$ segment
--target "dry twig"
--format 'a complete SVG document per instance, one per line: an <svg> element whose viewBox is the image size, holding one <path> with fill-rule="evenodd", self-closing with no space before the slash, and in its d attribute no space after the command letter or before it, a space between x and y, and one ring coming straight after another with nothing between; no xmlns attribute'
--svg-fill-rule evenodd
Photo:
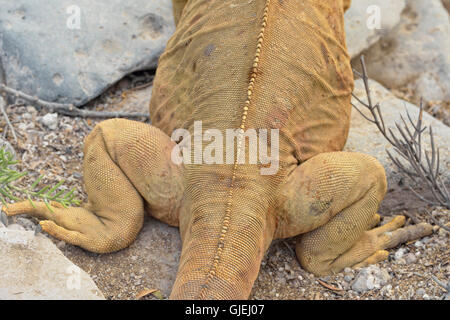
<svg viewBox="0 0 450 320"><path fill-rule="evenodd" d="M0 96L0 110L4 117L7 124L11 131L13 137L16 143L18 142L17 136L15 132L14 128L11 123L5 109L5 102L2 96Z"/></svg>
<svg viewBox="0 0 450 320"><path fill-rule="evenodd" d="M431 190L434 199L427 199L411 187L407 186L419 199L431 205L439 205L450 209L450 198L448 190L442 179L439 169L440 159L439 154L439 150L436 146L434 140L432 127L429 127L429 131L431 147L431 157L426 149L422 145L422 135L427 128L423 123L423 103L421 100L419 115L416 122L413 121L408 111L406 111L408 120L407 122L401 115L402 125L395 123L398 132L395 135L392 129L386 128L384 120L381 112L379 103L373 104L369 85L369 81L363 55L361 58L362 74L355 70L353 72L363 80L367 98L367 102L364 102L353 94L352 95L363 107L369 110L371 118L362 113L355 104L351 104L365 119L377 126L379 130L392 146L399 157L393 155L387 151L389 157L403 175L415 181L419 180L426 183L427 187ZM408 167L399 159L402 159L409 163L410 167Z"/></svg>
<svg viewBox="0 0 450 320"><path fill-rule="evenodd" d="M322 280L318 279L317 278L318 283L322 285L324 287L330 290L337 292L344 291L343 289L339 288L329 284L326 282Z"/></svg>
<svg viewBox="0 0 450 320"><path fill-rule="evenodd" d="M56 112L62 115L70 116L74 117L91 118L89 117L96 118L144 118L148 119L150 114L144 113L132 113L116 111L99 111L83 110L76 107L72 104L64 104L60 103L48 102L24 93L6 86L4 84L0 84L0 91L10 95L24 99L31 103L43 108L47 109L51 112Z"/></svg>

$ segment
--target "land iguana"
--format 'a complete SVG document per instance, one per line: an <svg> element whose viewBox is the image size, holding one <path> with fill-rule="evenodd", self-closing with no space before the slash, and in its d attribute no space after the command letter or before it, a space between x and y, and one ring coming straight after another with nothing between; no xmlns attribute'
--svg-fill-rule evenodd
<svg viewBox="0 0 450 320"><path fill-rule="evenodd" d="M388 258L387 249L431 233L431 226L425 223L404 227L405 218L399 215L381 227L374 228L380 220L377 210L386 192L387 185L384 168L375 158L364 154L342 151L349 131L353 77L345 40L343 14L350 4L350 0L173 0L173 7L177 27L159 61L150 103L152 125L123 119L114 119L100 122L85 139L83 173L88 202L81 207L64 208L53 203L53 213L41 202L35 208L27 201L9 205L6 211L8 215L27 213L39 219L43 230L55 237L93 252L106 253L126 248L135 240L142 226L146 213L172 226L179 226L182 240L182 249L179 268L170 299L247 299L258 274L262 259L273 239L298 236L296 254L303 268L317 275L335 274L346 267L366 266ZM170 136L178 128L193 133L196 121L201 121L203 130L216 130L225 135L226 129L237 129L236 149L232 163L181 163L173 161L173 151L177 144ZM279 167L275 174L261 174L268 164L263 161L253 163L238 161L237 149L251 142L242 134L250 130L277 129L279 133ZM271 139L267 150L274 151Z"/></svg>

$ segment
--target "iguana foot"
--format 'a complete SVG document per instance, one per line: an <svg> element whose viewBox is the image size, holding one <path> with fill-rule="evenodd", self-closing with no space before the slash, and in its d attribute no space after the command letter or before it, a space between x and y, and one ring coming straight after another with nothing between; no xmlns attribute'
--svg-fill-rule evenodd
<svg viewBox="0 0 450 320"><path fill-rule="evenodd" d="M359 241L354 245L369 248L373 248L374 253L362 261L354 265L353 268L365 267L369 265L374 264L387 259L389 253L386 249L392 248L404 243L418 239L430 235L432 232L432 226L427 223L422 223L405 227L402 226L405 224L405 217L401 215L394 217L391 221L382 226L365 232Z"/></svg>
<svg viewBox="0 0 450 320"><path fill-rule="evenodd" d="M121 227L112 221L100 216L84 208L78 207L63 208L59 203L50 202L51 212L43 202L37 202L33 207L29 201L24 201L19 203L9 204L4 210L8 216L12 216L20 214L27 214L41 220L40 223L42 230L57 238L67 242L84 248L90 251L100 253L115 251L130 245L131 234L137 234L143 223L137 220L127 226L127 228ZM143 217L137 217L139 220Z"/></svg>
<svg viewBox="0 0 450 320"><path fill-rule="evenodd" d="M34 207L27 201L8 205L5 210L7 215L28 214L42 220L40 223L43 230L55 237L93 252L103 253L115 251L125 248L133 242L143 225L144 212L148 211L154 217L172 225L178 225L178 214L183 193L182 165L176 165L171 160L171 153L175 144L170 138L157 128L139 122L120 119L113 119L99 123L86 139L84 151L85 157L83 167L86 193L88 194L88 202L81 207L64 208L57 203L51 203L52 211L43 203L36 203Z"/></svg>

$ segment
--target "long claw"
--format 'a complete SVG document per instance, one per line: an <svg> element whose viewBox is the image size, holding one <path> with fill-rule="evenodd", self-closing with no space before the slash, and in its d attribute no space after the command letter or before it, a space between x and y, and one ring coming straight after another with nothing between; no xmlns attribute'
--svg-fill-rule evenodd
<svg viewBox="0 0 450 320"><path fill-rule="evenodd" d="M388 258L389 254L389 252L385 250L379 250L361 262L353 266L353 268L361 268L366 267L372 264L375 264Z"/></svg>
<svg viewBox="0 0 450 320"><path fill-rule="evenodd" d="M44 220L39 223L42 228L42 230L46 232L54 237L64 241L75 245L79 245L83 243L83 242L87 240L85 236L79 232L75 231L68 230L58 225L54 222L49 220Z"/></svg>
<svg viewBox="0 0 450 320"><path fill-rule="evenodd" d="M378 236L387 232L390 232L396 230L404 225L406 220L405 216L401 215L396 215L392 220L380 227L370 230L371 233L373 233Z"/></svg>
<svg viewBox="0 0 450 320"><path fill-rule="evenodd" d="M27 200L17 203L9 204L3 208L3 209L7 216L13 216L23 214L27 214L31 216L35 217L39 219L51 219L52 213L45 204L41 202L35 203L35 207ZM54 207L59 208L59 204L51 202L51 206Z"/></svg>
<svg viewBox="0 0 450 320"><path fill-rule="evenodd" d="M380 236L379 241L380 241L380 245L383 249L387 249L395 247L401 244L421 238L432 234L433 230L432 226L427 223L420 223L420 224L408 226L409 227L400 228L394 231L386 233Z"/></svg>

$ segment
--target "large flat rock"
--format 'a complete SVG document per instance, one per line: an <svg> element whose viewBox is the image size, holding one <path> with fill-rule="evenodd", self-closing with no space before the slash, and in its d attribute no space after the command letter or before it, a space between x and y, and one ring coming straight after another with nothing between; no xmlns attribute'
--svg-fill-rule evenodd
<svg viewBox="0 0 450 320"><path fill-rule="evenodd" d="M352 58L356 56L364 50L368 48L379 40L383 36L387 35L400 21L401 13L405 6L405 0L358 0L352 2L351 6L345 14L345 26L347 45L349 54Z"/></svg>
<svg viewBox="0 0 450 320"><path fill-rule="evenodd" d="M136 0L129 2L119 0L99 1L80 0L75 2L68 0L0 0L0 81L3 76L9 86L45 100L80 105L94 98L125 75L132 72L156 67L158 59L174 29L171 0Z"/></svg>
<svg viewBox="0 0 450 320"><path fill-rule="evenodd" d="M1 255L0 262L0 300L20 300L29 299L38 300L42 299L83 300L98 300L105 299L88 274L76 266L62 254L62 253L48 238L41 234L35 236L33 231L27 231L14 228L7 228L0 222L0 251Z"/></svg>
<svg viewBox="0 0 450 320"><path fill-rule="evenodd" d="M406 6L402 13L400 23L390 32L365 52L367 69L370 77L389 88L405 88L411 90L418 102L421 96L427 101L450 101L450 23L448 13L440 0L406 0Z"/></svg>

